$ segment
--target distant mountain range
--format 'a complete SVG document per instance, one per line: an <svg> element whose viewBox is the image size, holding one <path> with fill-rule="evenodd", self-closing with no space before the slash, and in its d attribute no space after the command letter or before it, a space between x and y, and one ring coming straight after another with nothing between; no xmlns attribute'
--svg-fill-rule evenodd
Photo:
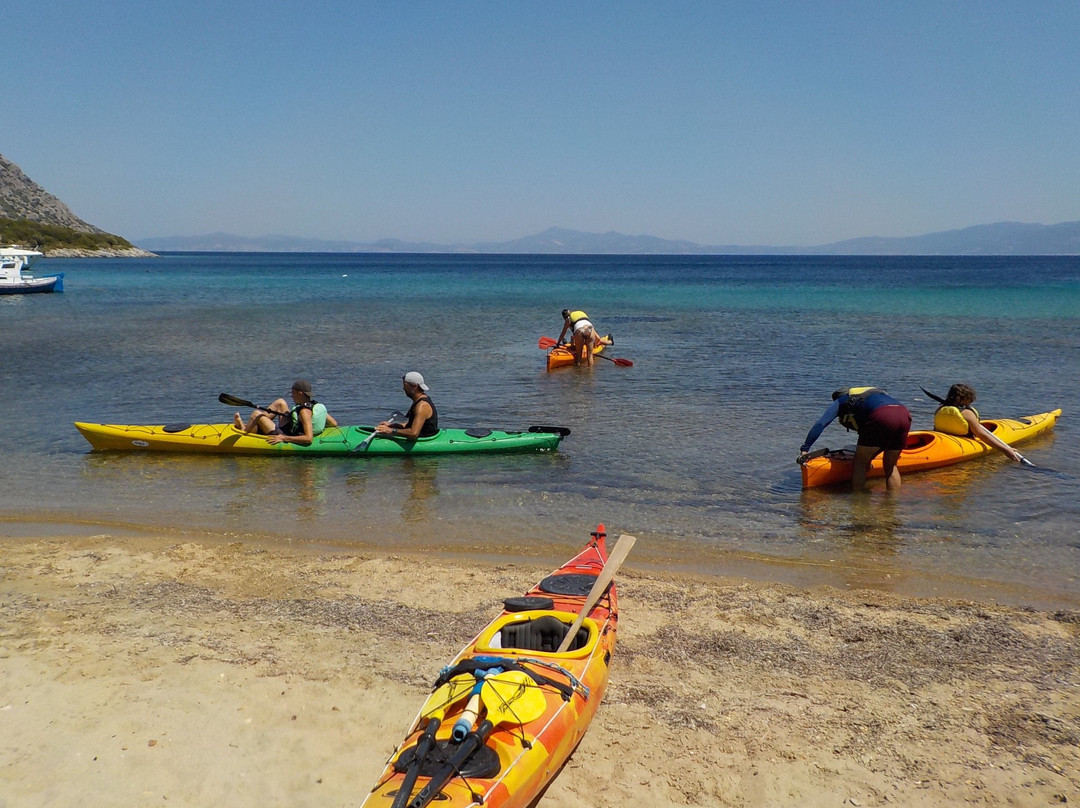
<svg viewBox="0 0 1080 808"><path fill-rule="evenodd" d="M333 252L407 253L583 254L784 255L1080 255L1080 220L1050 225L1004 222L901 238L865 237L808 247L786 246L703 245L688 241L671 240L649 235L627 235L615 232L591 233L561 228L550 228L540 233L509 241L466 244L443 244L386 239L370 242L320 240L276 235L252 238L220 233L197 236L156 237L137 240L138 246L154 251Z"/></svg>
<svg viewBox="0 0 1080 808"><path fill-rule="evenodd" d="M1050 225L1004 222L901 238L864 237L815 246L773 246L705 245L647 235L627 235L615 232L591 233L554 227L537 234L509 241L466 244L443 244L385 239L372 242L338 241L271 235L254 238L219 233L197 236L150 237L136 240L138 247L154 251L330 252L415 253L584 254L783 255L1080 255L1080 220ZM76 216L67 205L28 178L17 165L0 155L0 223L32 222L44 228L61 225L75 233L112 236ZM146 254L127 245L127 249L97 252L104 254ZM54 246L50 254L61 254Z"/></svg>

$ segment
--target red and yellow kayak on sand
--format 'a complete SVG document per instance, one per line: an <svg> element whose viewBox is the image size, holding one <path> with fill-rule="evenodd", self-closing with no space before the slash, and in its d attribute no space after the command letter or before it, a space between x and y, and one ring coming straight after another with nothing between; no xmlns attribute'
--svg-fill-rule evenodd
<svg viewBox="0 0 1080 808"><path fill-rule="evenodd" d="M912 431L908 437L906 448L901 453L898 465L901 475L942 467L985 455L998 450L980 440L931 431ZM802 488L809 488L851 480L854 452L846 450L826 451L806 461L802 466ZM1007 444L1012 445L1035 436L1052 428L1062 411L1056 410L1024 417L1020 420L1010 419L995 419L981 420L982 425ZM884 477L883 459L880 453L872 462L868 477Z"/></svg>
<svg viewBox="0 0 1080 808"><path fill-rule="evenodd" d="M455 808L480 805L490 808L529 807L559 771L582 738L604 695L617 632L618 604L612 575L634 539L621 536L608 564L605 528L601 523L582 551L527 592L525 596L506 599L503 612L476 636L439 675L432 692L361 808ZM573 629L567 651L558 650Z"/></svg>
<svg viewBox="0 0 1080 808"><path fill-rule="evenodd" d="M560 344L550 349L547 355L547 370L550 371L555 369L575 365L575 359L572 344ZM602 343L595 345L593 352L594 356L601 353L606 346Z"/></svg>

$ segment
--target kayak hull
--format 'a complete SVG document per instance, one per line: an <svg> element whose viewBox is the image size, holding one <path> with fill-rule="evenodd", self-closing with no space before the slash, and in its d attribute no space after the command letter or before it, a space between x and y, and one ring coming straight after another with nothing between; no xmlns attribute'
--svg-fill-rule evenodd
<svg viewBox="0 0 1080 808"><path fill-rule="evenodd" d="M284 442L271 444L265 435L244 433L231 424L118 425L76 422L75 426L96 451L153 451L253 455L358 456L398 456L427 454L490 453L552 451L569 432L567 428L535 426L521 432L480 429L442 429L434 436L411 441L401 438L379 436L365 443L374 428L370 426L329 427L315 438L310 446Z"/></svg>
<svg viewBox="0 0 1080 808"><path fill-rule="evenodd" d="M614 582L589 612L569 651L543 650L522 631L542 620L558 620L564 632L575 619L607 559L604 526L600 524L582 551L519 598L506 600L506 609L470 642L441 673L430 695L363 804L361 808L389 808L395 804L429 804L443 808L483 805L487 808L525 808L533 803L569 758L592 720L606 690L617 631L618 607ZM501 668L522 678L536 709L528 715L511 710L496 724L479 751L495 762L488 771L451 777L444 785L430 784L438 769L420 767L408 794L397 798L431 718L441 719L434 734L441 759L451 756L457 747L451 740L453 727L469 704L469 689L480 679L460 672L480 667L481 671ZM458 684L465 697L448 703L447 688ZM492 713L486 707L477 720L489 719ZM543 647L559 641L548 638ZM481 690L481 703L487 698Z"/></svg>
<svg viewBox="0 0 1080 808"><path fill-rule="evenodd" d="M564 367L572 366L576 363L572 345L566 344L554 346L547 354L547 370L549 371ZM597 344L593 350L594 356L601 353L606 346L603 344Z"/></svg>
<svg viewBox="0 0 1080 808"><path fill-rule="evenodd" d="M996 451L992 446L974 438L967 438L934 431L913 431L908 436L907 447L901 453L898 465L901 474L924 471L946 466L985 455ZM854 453L847 449L829 452L811 459L802 465L802 488L818 487L851 480ZM1017 419L987 419L980 422L993 434L1010 446L1052 429L1062 410L1056 410ZM884 476L883 461L880 453L872 462L868 477L879 478Z"/></svg>

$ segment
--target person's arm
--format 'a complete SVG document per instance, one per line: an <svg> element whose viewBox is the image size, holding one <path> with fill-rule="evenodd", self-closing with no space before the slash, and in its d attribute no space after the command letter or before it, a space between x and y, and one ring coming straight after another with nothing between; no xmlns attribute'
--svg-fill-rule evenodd
<svg viewBox="0 0 1080 808"><path fill-rule="evenodd" d="M567 331L571 328L571 324L569 320L564 318L564 324L562 329L557 340L558 344L562 344Z"/></svg>
<svg viewBox="0 0 1080 808"><path fill-rule="evenodd" d="M326 425L331 427L335 427L339 426L339 425L335 418L328 413L326 415Z"/></svg>
<svg viewBox="0 0 1080 808"><path fill-rule="evenodd" d="M424 425L431 415L433 411L431 405L426 401L420 401L415 408L411 425L407 429L403 427L395 425L391 426L387 431L394 437L400 437L409 440L417 440Z"/></svg>
<svg viewBox="0 0 1080 808"><path fill-rule="evenodd" d="M800 448L800 453L806 453L818 438L825 428L837 417L841 399L837 399L830 405L819 419L809 431L803 444Z"/></svg>
<svg viewBox="0 0 1080 808"><path fill-rule="evenodd" d="M1021 455L1014 449L997 437L979 422L974 413L967 409L961 410L963 416L968 423L973 436L999 450L1012 460L1018 462L1021 460Z"/></svg>
<svg viewBox="0 0 1080 808"><path fill-rule="evenodd" d="M314 436L313 431L312 414L311 409L305 406L299 409L298 416L302 430L301 434L294 436L282 435L272 435L268 437L268 441L272 443L286 442L301 445L308 446L312 443Z"/></svg>

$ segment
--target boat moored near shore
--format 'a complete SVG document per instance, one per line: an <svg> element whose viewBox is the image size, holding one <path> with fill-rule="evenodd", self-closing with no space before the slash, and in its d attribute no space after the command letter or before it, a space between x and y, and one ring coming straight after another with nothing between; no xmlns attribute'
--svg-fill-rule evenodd
<svg viewBox="0 0 1080 808"><path fill-rule="evenodd" d="M15 294L63 292L63 273L47 276L37 277L30 270L31 265L44 255L40 251L29 250L13 245L6 247L0 247L0 294Z"/></svg>

